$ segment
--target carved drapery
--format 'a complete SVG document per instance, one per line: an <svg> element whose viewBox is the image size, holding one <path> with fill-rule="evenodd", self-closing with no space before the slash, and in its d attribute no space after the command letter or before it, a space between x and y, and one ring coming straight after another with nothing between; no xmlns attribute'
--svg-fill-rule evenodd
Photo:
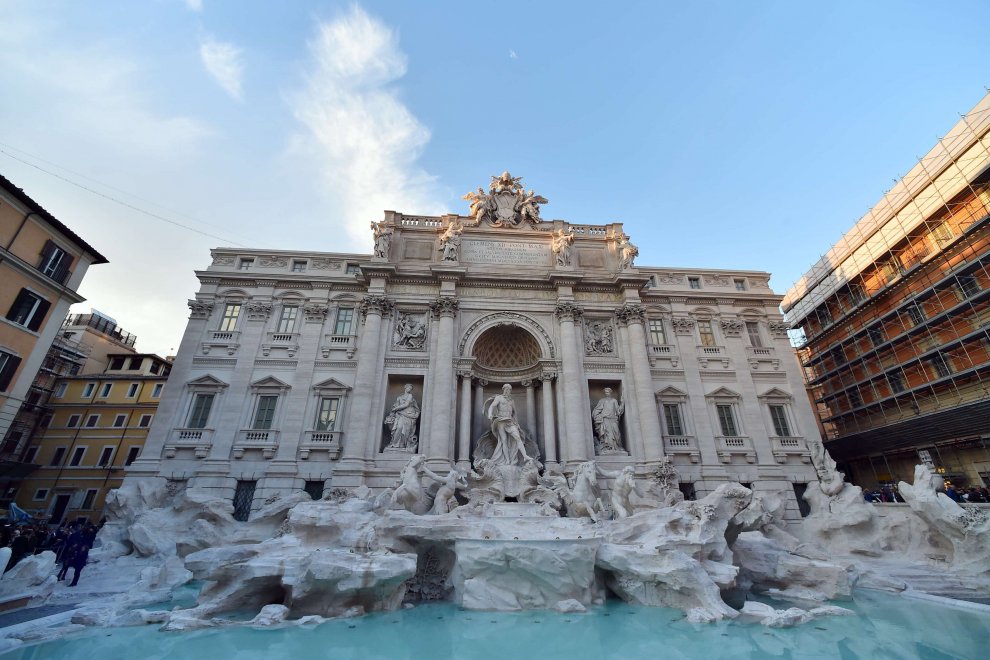
<svg viewBox="0 0 990 660"><path fill-rule="evenodd" d="M614 329L610 321L605 319L585 319L585 329L584 333L585 345L585 350L587 355L612 355L615 351Z"/></svg>

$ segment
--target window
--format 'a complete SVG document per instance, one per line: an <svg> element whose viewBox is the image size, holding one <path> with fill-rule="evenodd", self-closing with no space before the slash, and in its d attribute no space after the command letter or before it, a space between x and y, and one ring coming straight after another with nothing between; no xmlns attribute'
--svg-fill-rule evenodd
<svg viewBox="0 0 990 660"><path fill-rule="evenodd" d="M42 489L37 489L34 495L33 499L36 501L41 501L47 499L49 490L45 488L40 488Z"/></svg>
<svg viewBox="0 0 990 660"><path fill-rule="evenodd" d="M866 300L866 294L863 286L857 283L851 283L848 285L849 299L852 306L858 305Z"/></svg>
<svg viewBox="0 0 990 660"><path fill-rule="evenodd" d="M306 272L307 262L304 260L294 260L292 263L292 269L291 267L292 272Z"/></svg>
<svg viewBox="0 0 990 660"><path fill-rule="evenodd" d="M159 398L161 395L164 383L155 383L152 394L152 398Z"/></svg>
<svg viewBox="0 0 990 660"><path fill-rule="evenodd" d="M723 436L737 436L738 434L733 414L733 406L730 404L717 404L716 407L720 428Z"/></svg>
<svg viewBox="0 0 990 660"><path fill-rule="evenodd" d="M113 447L104 447L101 453L98 463L99 466L104 467L108 466L111 462L113 451Z"/></svg>
<svg viewBox="0 0 990 660"><path fill-rule="evenodd" d="M282 309L277 328L277 333L291 333L294 331L296 322L298 315L299 307L295 305L285 305Z"/></svg>
<svg viewBox="0 0 990 660"><path fill-rule="evenodd" d="M121 357L116 357L111 360L110 365L110 370L123 370L125 363L125 358Z"/></svg>
<svg viewBox="0 0 990 660"><path fill-rule="evenodd" d="M846 355L844 348L840 345L833 346L829 351L835 365L840 366L846 363L847 360Z"/></svg>
<svg viewBox="0 0 990 660"><path fill-rule="evenodd" d="M149 414L145 414L140 417L138 426L141 428L148 428L150 425L154 415Z"/></svg>
<svg viewBox="0 0 990 660"><path fill-rule="evenodd" d="M958 283L960 294L960 298L964 299L975 296L980 290L978 282L976 278L972 276L958 276Z"/></svg>
<svg viewBox="0 0 990 660"><path fill-rule="evenodd" d="M195 428L197 429L206 428L207 423L213 403L215 398L215 394L209 393L198 393L194 396L191 412L187 424L187 428Z"/></svg>
<svg viewBox="0 0 990 660"><path fill-rule="evenodd" d="M936 244L940 247L951 241L953 237L953 234L950 227L943 221L937 225L931 230L931 234Z"/></svg>
<svg viewBox="0 0 990 660"><path fill-rule="evenodd" d="M650 343L654 345L666 345L666 341L664 325L662 319L651 319L649 322L649 329Z"/></svg>
<svg viewBox="0 0 990 660"><path fill-rule="evenodd" d="M868 328L868 335L871 342L874 347L881 345L885 340L883 329L878 325Z"/></svg>
<svg viewBox="0 0 990 660"><path fill-rule="evenodd" d="M898 371L887 372L886 376L888 383L892 392L896 394L904 391L905 387L902 373Z"/></svg>
<svg viewBox="0 0 990 660"><path fill-rule="evenodd" d="M94 414L89 416L86 420L85 425L87 428L91 428L96 427L98 423L100 418L100 414Z"/></svg>
<svg viewBox="0 0 990 660"><path fill-rule="evenodd" d="M231 331L235 329L241 306L241 303L227 303L224 309L224 312L219 329L221 331Z"/></svg>
<svg viewBox="0 0 990 660"><path fill-rule="evenodd" d="M86 449L85 447L77 447L74 451L71 458L70 462L70 466L79 466L82 461L83 457L85 453Z"/></svg>
<svg viewBox="0 0 990 660"><path fill-rule="evenodd" d="M271 429L278 400L278 395L263 395L259 396L253 422L252 429L261 430L266 430Z"/></svg>
<svg viewBox="0 0 990 660"><path fill-rule="evenodd" d="M894 279L901 271L901 264L895 259L891 258L881 263L880 268L881 275L885 282L888 283Z"/></svg>
<svg viewBox="0 0 990 660"><path fill-rule="evenodd" d="M707 347L712 347L716 346L715 338L710 320L699 320L697 323L701 345Z"/></svg>
<svg viewBox="0 0 990 660"><path fill-rule="evenodd" d="M689 287L692 289L701 289L701 285L700 278L696 277L688 277Z"/></svg>
<svg viewBox="0 0 990 660"><path fill-rule="evenodd" d="M926 359L928 363L932 368L937 378L945 377L951 374L952 370L950 365L946 359L943 353L939 352Z"/></svg>
<svg viewBox="0 0 990 660"><path fill-rule="evenodd" d="M161 370L161 366L157 361L152 360L149 370L151 374L158 375Z"/></svg>
<svg viewBox="0 0 990 660"><path fill-rule="evenodd" d="M127 419L127 414L118 414L115 418L113 423L113 427L118 428L124 427L126 423Z"/></svg>
<svg viewBox="0 0 990 660"><path fill-rule="evenodd" d="M128 388L127 394L127 398L133 398L137 395L139 384L137 383L131 383Z"/></svg>
<svg viewBox="0 0 990 660"><path fill-rule="evenodd" d="M861 395L858 387L852 387L847 393L848 400L851 408L857 408L863 405Z"/></svg>
<svg viewBox="0 0 990 660"><path fill-rule="evenodd" d="M761 336L758 322L746 321L745 326L751 347L763 347L763 341Z"/></svg>
<svg viewBox="0 0 990 660"><path fill-rule="evenodd" d="M774 404L770 404L769 408L775 436L786 437L791 436L790 428L787 417L786 409L784 405Z"/></svg>
<svg viewBox="0 0 990 660"><path fill-rule="evenodd" d="M64 458L66 451L66 447L57 447L53 455L49 465L52 466L59 466L62 462Z"/></svg>
<svg viewBox="0 0 990 660"><path fill-rule="evenodd" d="M664 422L665 420L667 435L680 436L685 435L680 410L679 404L663 404Z"/></svg>
<svg viewBox="0 0 990 660"><path fill-rule="evenodd" d="M7 319L32 331L38 331L51 305L50 303L26 289L21 290L7 314Z"/></svg>
<svg viewBox="0 0 990 660"><path fill-rule="evenodd" d="M345 274L360 274L360 268L355 264L347 264L345 268Z"/></svg>
<svg viewBox="0 0 990 660"><path fill-rule="evenodd" d="M915 303L911 303L905 308L908 316L911 320L913 325L916 326L921 324L925 321L925 316L920 306Z"/></svg>
<svg viewBox="0 0 990 660"><path fill-rule="evenodd" d="M92 510L98 490L94 489L88 489L83 501L81 508L83 510Z"/></svg>
<svg viewBox="0 0 990 660"><path fill-rule="evenodd" d="M43 273L59 283L64 283L68 275L68 270L73 261L72 257L68 255L66 251L59 247L52 240L47 240L40 255L39 270Z"/></svg>
<svg viewBox="0 0 990 660"><path fill-rule="evenodd" d="M68 384L63 382L57 386L55 394L55 398L61 398L65 395L67 388Z"/></svg>
<svg viewBox="0 0 990 660"><path fill-rule="evenodd" d="M142 357L132 357L129 361L128 370L140 370L144 361Z"/></svg>
<svg viewBox="0 0 990 660"><path fill-rule="evenodd" d="M339 405L340 397L321 397L319 403L315 428L320 431L333 431L335 428Z"/></svg>
<svg viewBox="0 0 990 660"><path fill-rule="evenodd" d="M30 447L25 453L24 458L24 462L29 464L34 463L37 456L38 451L38 447Z"/></svg>
<svg viewBox="0 0 990 660"><path fill-rule="evenodd" d="M81 419L81 416L78 414L71 414L66 423L66 428L74 428L78 427Z"/></svg>
<svg viewBox="0 0 990 660"><path fill-rule="evenodd" d="M746 279L734 279L735 290L740 291L747 291L746 284Z"/></svg>
<svg viewBox="0 0 990 660"><path fill-rule="evenodd" d="M348 335L352 334L352 330L353 316L354 312L353 308L340 308L337 313L334 334L337 335Z"/></svg>
<svg viewBox="0 0 990 660"><path fill-rule="evenodd" d="M242 521L247 521L249 517L257 482L253 481L237 481L233 501L234 511L233 516L235 520Z"/></svg>
<svg viewBox="0 0 990 660"><path fill-rule="evenodd" d="M131 465L138 457L140 453L141 448L137 446L133 446L129 448L127 456L125 462L125 466Z"/></svg>
<svg viewBox="0 0 990 660"><path fill-rule="evenodd" d="M253 268L255 259L251 258L241 258L239 262L239 270L245 271Z"/></svg>
<svg viewBox="0 0 990 660"><path fill-rule="evenodd" d="M305 481L304 491L314 500L319 500L323 497L324 485L324 480Z"/></svg>
<svg viewBox="0 0 990 660"><path fill-rule="evenodd" d="M106 383L102 385L100 392L99 398L107 398L111 392L113 384L111 383Z"/></svg>
<svg viewBox="0 0 990 660"><path fill-rule="evenodd" d="M816 312L821 327L824 328L831 326L834 321L830 310L827 305L823 305L816 310Z"/></svg>
<svg viewBox="0 0 990 660"><path fill-rule="evenodd" d="M40 424L40 428L44 429L48 429L52 422L53 418L53 414L47 414L42 417Z"/></svg>
<svg viewBox="0 0 990 660"><path fill-rule="evenodd" d="M0 391L6 391L21 361L21 358L4 351L0 351Z"/></svg>
<svg viewBox="0 0 990 660"><path fill-rule="evenodd" d="M87 383L85 386L82 394L82 398L89 398L92 396L96 386L96 383Z"/></svg>

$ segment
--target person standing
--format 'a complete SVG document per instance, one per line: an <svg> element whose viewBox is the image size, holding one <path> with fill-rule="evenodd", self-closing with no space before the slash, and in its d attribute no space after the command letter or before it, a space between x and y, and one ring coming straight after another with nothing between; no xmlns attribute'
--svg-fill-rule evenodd
<svg viewBox="0 0 990 660"><path fill-rule="evenodd" d="M70 564L74 571L73 581L68 586L73 587L77 585L81 571L87 565L88 557L89 545L84 544L77 551L72 558Z"/></svg>

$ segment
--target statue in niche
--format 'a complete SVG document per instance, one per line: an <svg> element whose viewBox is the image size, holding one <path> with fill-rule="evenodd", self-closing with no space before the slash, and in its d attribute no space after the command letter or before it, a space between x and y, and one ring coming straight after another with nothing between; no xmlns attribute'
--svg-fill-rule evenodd
<svg viewBox="0 0 990 660"><path fill-rule="evenodd" d="M374 245L374 258L387 259L390 247L393 231L391 227L387 226L385 221L379 222L372 222L371 225L373 232L375 244Z"/></svg>
<svg viewBox="0 0 990 660"><path fill-rule="evenodd" d="M634 507L631 500L633 493L642 498L644 494L640 491L634 477L634 470L633 466L627 466L618 471L608 471L596 466L598 474L604 477L614 479L611 492L611 504L615 518L625 518L631 516L634 512Z"/></svg>
<svg viewBox="0 0 990 660"><path fill-rule="evenodd" d="M431 499L422 482L423 476L442 484L445 480L424 465L425 459L424 455L414 455L401 470L397 487L391 494L390 507L394 509L399 508L404 509L418 515L425 515L431 508Z"/></svg>
<svg viewBox="0 0 990 660"><path fill-rule="evenodd" d="M459 257L459 248L461 244L461 234L463 227L460 223L455 220L450 223L440 238L440 250L442 253L442 260L456 262Z"/></svg>
<svg viewBox="0 0 990 660"><path fill-rule="evenodd" d="M586 327L587 331L586 340L586 351L590 354L611 354L614 350L614 344L613 329L610 323L602 321L589 321Z"/></svg>
<svg viewBox="0 0 990 660"><path fill-rule="evenodd" d="M395 330L394 346L414 350L422 350L424 346L426 337L426 325L422 317L419 317L408 314L400 314Z"/></svg>
<svg viewBox="0 0 990 660"><path fill-rule="evenodd" d="M496 441L494 449L489 460L496 465L509 465L514 466L521 465L525 460L530 458L523 441L521 428L517 421L515 407L511 392L513 387L509 384L504 384L501 393L485 402L486 417L491 421L491 432Z"/></svg>
<svg viewBox="0 0 990 660"><path fill-rule="evenodd" d="M398 396L384 422L390 428L390 441L385 451L415 452L418 443L416 429L417 421L420 415L420 406L412 393L413 387L410 383L404 386L404 393Z"/></svg>
<svg viewBox="0 0 990 660"><path fill-rule="evenodd" d="M563 229L559 229L552 242L552 250L555 256L557 266L561 266L566 267L571 265L571 246L574 240L574 235L573 230L569 233L565 233Z"/></svg>
<svg viewBox="0 0 990 660"><path fill-rule="evenodd" d="M592 413L597 441L598 453L604 455L611 454L626 453L621 447L621 434L618 421L624 412L624 401L612 399L612 388L604 388L604 398L599 400Z"/></svg>
<svg viewBox="0 0 990 660"><path fill-rule="evenodd" d="M628 235L622 235L618 243L618 247L620 259L620 270L626 270L634 267L634 260L639 254L639 250L635 245L631 243Z"/></svg>

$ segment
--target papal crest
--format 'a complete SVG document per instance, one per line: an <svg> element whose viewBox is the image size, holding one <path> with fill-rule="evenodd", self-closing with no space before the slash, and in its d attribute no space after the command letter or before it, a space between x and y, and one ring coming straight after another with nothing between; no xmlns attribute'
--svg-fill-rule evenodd
<svg viewBox="0 0 990 660"><path fill-rule="evenodd" d="M517 227L523 224L534 225L542 222L539 206L548 202L546 198L535 194L532 190L526 191L521 182L523 177L513 177L506 171L500 175L491 177L488 194L480 187L475 191L467 193L463 198L471 201L469 214L475 221L475 227L483 222L495 227Z"/></svg>

